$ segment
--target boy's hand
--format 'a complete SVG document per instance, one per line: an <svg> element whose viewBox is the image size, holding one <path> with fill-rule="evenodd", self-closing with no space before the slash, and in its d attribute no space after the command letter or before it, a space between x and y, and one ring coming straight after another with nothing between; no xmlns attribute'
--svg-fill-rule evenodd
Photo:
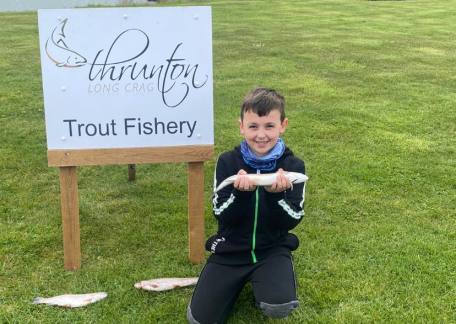
<svg viewBox="0 0 456 324"><path fill-rule="evenodd" d="M277 177L275 182L270 186L265 186L265 190L271 193L277 193L285 191L291 188L291 182L286 178L284 174L284 170L280 168L277 172Z"/></svg>
<svg viewBox="0 0 456 324"><path fill-rule="evenodd" d="M238 176L233 185L237 190L242 191L253 191L256 189L256 185L252 183L250 179L246 176L244 176L248 173L242 169L237 173Z"/></svg>

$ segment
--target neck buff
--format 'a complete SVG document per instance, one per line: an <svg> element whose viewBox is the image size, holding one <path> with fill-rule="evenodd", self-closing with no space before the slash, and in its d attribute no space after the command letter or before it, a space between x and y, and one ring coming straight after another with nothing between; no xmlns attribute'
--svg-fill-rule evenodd
<svg viewBox="0 0 456 324"><path fill-rule="evenodd" d="M275 146L270 150L268 154L260 157L256 156L254 152L253 153L245 140L241 142L241 152L244 162L251 167L257 170L266 171L270 171L274 170L276 166L276 162L283 154L285 150L285 145L282 139L279 138Z"/></svg>

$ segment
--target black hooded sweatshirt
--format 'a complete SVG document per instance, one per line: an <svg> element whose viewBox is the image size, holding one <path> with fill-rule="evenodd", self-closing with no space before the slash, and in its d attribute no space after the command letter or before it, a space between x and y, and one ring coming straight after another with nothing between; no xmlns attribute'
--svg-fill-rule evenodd
<svg viewBox="0 0 456 324"><path fill-rule="evenodd" d="M304 214L303 206L305 197L305 183L294 184L291 189L280 193L269 193L262 186L251 192L240 191L229 185L213 195L213 212L218 221L218 232L207 240L206 249L212 253L207 262L238 265L243 264L253 264L273 254L290 253L288 252L297 249L299 241L295 235L288 232L299 224ZM218 159L214 176L214 189L224 180L230 176L237 174L241 168L248 173L257 173L259 172L245 163L238 145L234 150L223 153ZM286 171L305 173L304 162L295 156L291 150L286 148L283 155L277 160L276 168L268 173L274 173L280 168Z"/></svg>

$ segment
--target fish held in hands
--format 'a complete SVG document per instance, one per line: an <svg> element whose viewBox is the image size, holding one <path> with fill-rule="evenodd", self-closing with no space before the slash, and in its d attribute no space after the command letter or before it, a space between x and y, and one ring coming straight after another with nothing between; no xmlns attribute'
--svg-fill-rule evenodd
<svg viewBox="0 0 456 324"><path fill-rule="evenodd" d="M107 297L107 292L97 292L99 293L79 294L68 294L47 298L38 297L34 299L33 304L45 304L58 306L72 308L82 307L92 303L94 303Z"/></svg>
<svg viewBox="0 0 456 324"><path fill-rule="evenodd" d="M248 178L257 186L270 186L275 182L277 177L277 173L269 173L265 174L247 174ZM286 178L290 181L291 185L299 183L303 183L307 181L308 177L304 174L296 172L286 172L285 170L284 174ZM238 175L234 175L227 178L223 181L220 184L214 191L215 193L227 186L232 184L237 180Z"/></svg>
<svg viewBox="0 0 456 324"><path fill-rule="evenodd" d="M189 278L165 278L153 279L139 282L135 284L135 288L142 289L149 291L164 291L182 287L191 286L196 284L198 280L198 277L193 277Z"/></svg>

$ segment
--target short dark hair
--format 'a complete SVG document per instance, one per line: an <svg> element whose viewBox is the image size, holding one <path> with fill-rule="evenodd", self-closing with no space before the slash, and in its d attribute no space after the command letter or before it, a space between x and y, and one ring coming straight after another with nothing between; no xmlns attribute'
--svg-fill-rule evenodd
<svg viewBox="0 0 456 324"><path fill-rule="evenodd" d="M245 112L251 111L261 117L269 114L272 110L276 109L280 111L280 116L282 123L285 118L285 100L283 96L275 90L261 87L257 87L249 92L244 99L241 106L241 110L240 115L242 121Z"/></svg>

